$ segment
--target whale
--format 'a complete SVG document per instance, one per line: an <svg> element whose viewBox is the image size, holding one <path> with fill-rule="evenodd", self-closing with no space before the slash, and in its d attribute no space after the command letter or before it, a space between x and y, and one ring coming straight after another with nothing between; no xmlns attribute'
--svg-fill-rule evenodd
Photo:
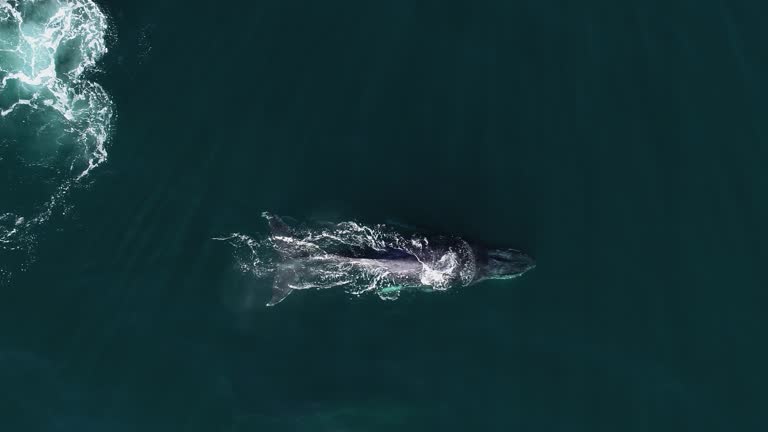
<svg viewBox="0 0 768 432"><path fill-rule="evenodd" d="M399 227L391 225L367 225L355 222L324 223L313 226L290 223L285 219L265 211L263 215L269 227L269 234L265 242L274 253L273 263L268 270L273 275L272 292L266 306L274 307L295 291L344 287L353 294L358 295L373 291L385 300L396 300L406 290L429 292L445 291L475 285L486 281L518 278L536 267L536 262L531 256L517 249L487 247L453 235L428 235L416 233L403 233Z"/></svg>

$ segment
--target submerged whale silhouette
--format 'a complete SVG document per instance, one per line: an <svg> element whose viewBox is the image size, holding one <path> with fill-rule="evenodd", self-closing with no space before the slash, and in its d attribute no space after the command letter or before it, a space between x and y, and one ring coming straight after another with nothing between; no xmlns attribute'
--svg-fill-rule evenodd
<svg viewBox="0 0 768 432"><path fill-rule="evenodd" d="M344 286L354 294L374 291L383 299L396 299L404 288L425 291L444 291L452 288L472 285L488 279L508 279L518 277L535 267L535 261L525 253L514 249L494 249L471 243L455 236L436 236L404 235L386 225L367 226L352 222L324 225L318 228L294 228L277 216L266 212L262 214L267 220L270 230L268 241L278 256L274 270L274 280L271 298L266 306L274 306L282 301L295 290Z"/></svg>

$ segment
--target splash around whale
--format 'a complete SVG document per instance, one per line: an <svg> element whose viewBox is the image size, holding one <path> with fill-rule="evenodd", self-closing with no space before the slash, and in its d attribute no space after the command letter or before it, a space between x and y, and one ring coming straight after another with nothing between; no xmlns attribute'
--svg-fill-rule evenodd
<svg viewBox="0 0 768 432"><path fill-rule="evenodd" d="M226 241L235 247L240 269L261 278L273 277L272 295L266 306L275 306L296 290L321 289L342 287L355 296L373 292L384 300L396 300L403 290L409 289L427 292L441 291L468 286L490 279L509 279L521 276L535 267L535 261L525 253L514 249L493 249L471 243L457 236L408 233L396 227L382 224L368 225L352 222L302 224L265 212L262 216L266 219L270 232L265 238L255 238L237 233L215 239Z"/></svg>

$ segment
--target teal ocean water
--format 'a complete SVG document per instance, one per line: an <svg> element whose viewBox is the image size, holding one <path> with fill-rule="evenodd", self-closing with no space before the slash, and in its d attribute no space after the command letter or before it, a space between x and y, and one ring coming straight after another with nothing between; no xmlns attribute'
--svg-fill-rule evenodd
<svg viewBox="0 0 768 432"><path fill-rule="evenodd" d="M491 1L284 1L222 2L176 1L0 0L0 430L5 431L537 431L763 431L768 429L768 352L766 348L768 177L768 73L766 7L756 2L687 1L641 2ZM403 293L395 302L334 289L296 293L269 309L270 283L238 268L241 256L220 238L237 232L254 238L266 234L262 211L303 219L407 224L499 247L520 248L536 258L537 268L519 279L490 281L441 293Z"/></svg>

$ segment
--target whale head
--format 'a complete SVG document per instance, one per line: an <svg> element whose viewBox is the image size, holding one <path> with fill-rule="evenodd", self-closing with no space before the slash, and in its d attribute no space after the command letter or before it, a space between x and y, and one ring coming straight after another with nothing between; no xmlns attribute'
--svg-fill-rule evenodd
<svg viewBox="0 0 768 432"><path fill-rule="evenodd" d="M536 266L535 260L528 255L518 250L512 249L492 249L480 248L474 247L475 253L477 272L475 282L492 279L509 279L518 277L531 270Z"/></svg>

